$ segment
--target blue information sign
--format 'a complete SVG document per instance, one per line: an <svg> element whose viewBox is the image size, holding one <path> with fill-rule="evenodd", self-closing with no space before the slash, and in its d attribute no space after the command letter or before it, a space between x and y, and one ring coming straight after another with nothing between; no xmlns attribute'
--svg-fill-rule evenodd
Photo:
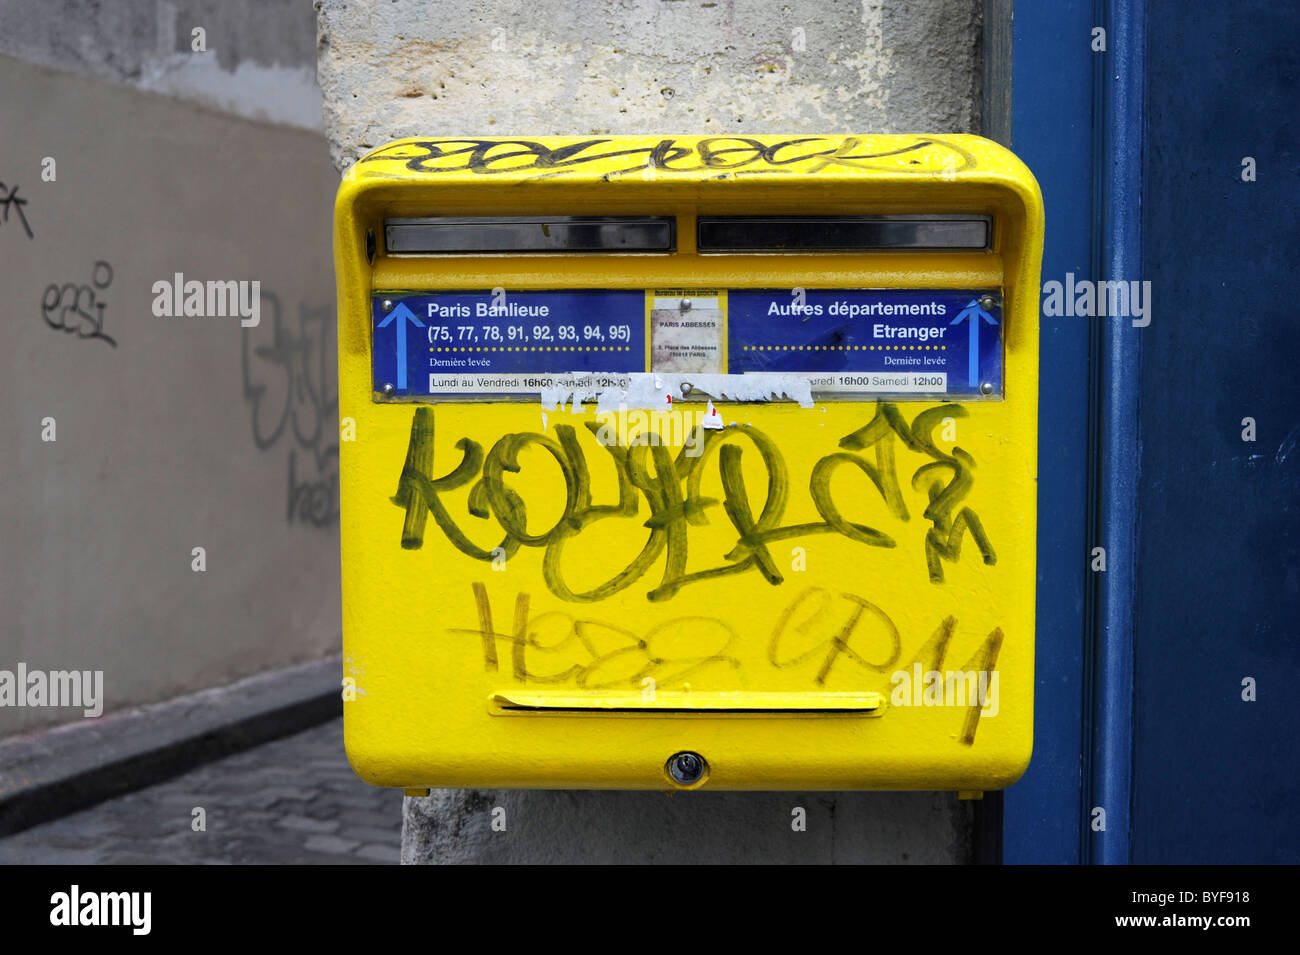
<svg viewBox="0 0 1300 955"><path fill-rule="evenodd" d="M1002 393L1002 335L1000 294L977 290L765 290L731 290L728 294L728 368L731 373L809 373L815 393L929 393L1000 397Z"/></svg>
<svg viewBox="0 0 1300 955"><path fill-rule="evenodd" d="M578 289L517 292L479 291L378 294L373 300L373 364L375 392L392 397L453 397L530 396L561 386L627 387L629 374L645 372L731 374L774 373L807 376L813 393L827 398L895 394L1001 398L1003 353L1000 294L987 290L755 290Z"/></svg>
<svg viewBox="0 0 1300 955"><path fill-rule="evenodd" d="M375 391L392 396L467 396L536 394L574 372L628 373L645 371L645 292L641 290L555 290L532 292L473 291L376 295L373 301L373 363Z"/></svg>

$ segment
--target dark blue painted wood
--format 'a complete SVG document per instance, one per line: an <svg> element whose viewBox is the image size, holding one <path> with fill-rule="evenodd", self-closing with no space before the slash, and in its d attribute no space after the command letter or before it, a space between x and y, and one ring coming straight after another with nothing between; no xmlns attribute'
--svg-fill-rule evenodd
<svg viewBox="0 0 1300 955"><path fill-rule="evenodd" d="M1083 692L1086 562L1091 535L1087 529L1088 452L1089 324L1085 319L1061 317L1040 320L1039 503L1035 729L1034 755L1025 776L1004 794L1003 860L1008 863L1078 862L1083 844ZM1012 148L1034 172L1045 198L1046 228L1043 279L1064 281L1067 273L1086 279L1093 272L1091 235L1093 54L1089 46L1092 3L1068 0L1057 3L1017 3L1013 25Z"/></svg>
<svg viewBox="0 0 1300 955"><path fill-rule="evenodd" d="M1154 296L1152 323L1142 333L1140 535L1138 566L1133 862L1142 863L1300 862L1300 521L1300 126L1300 9L1274 0L1240 0L1231 4L1151 0L1148 13L1147 112L1143 217L1144 269ZM1257 159L1257 182L1241 181L1241 161L1246 155ZM1243 702L1241 680L1258 680L1258 702ZM1256 419L1257 441L1242 442L1244 417Z"/></svg>

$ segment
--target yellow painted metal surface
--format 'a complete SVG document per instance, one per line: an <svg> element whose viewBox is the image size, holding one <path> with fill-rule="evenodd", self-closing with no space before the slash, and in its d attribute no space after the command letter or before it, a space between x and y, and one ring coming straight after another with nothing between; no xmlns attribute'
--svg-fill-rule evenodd
<svg viewBox="0 0 1300 955"><path fill-rule="evenodd" d="M343 627L346 749L357 774L377 785L403 787L671 788L664 761L681 750L703 755L708 789L998 789L1016 781L1028 763L1032 744L1036 493L1038 278L1043 229L1042 200L1030 172L1007 150L974 136L656 137L406 140L377 149L347 172L337 197L335 253L339 293ZM538 401L384 401L371 381L371 299L381 292L515 289L706 287L1000 289L1003 296L1004 398L963 402L926 400L718 403L729 428L708 432L696 457L672 446L607 447L596 437L603 420L590 407L544 413ZM663 255L401 256L367 255L367 230L381 235L384 217L433 215L675 214L678 251ZM696 255L695 215L774 213L976 213L994 216L994 246L987 252L896 251L852 254ZM667 436L703 407L689 402L633 423ZM983 670L986 705L964 695Z"/></svg>

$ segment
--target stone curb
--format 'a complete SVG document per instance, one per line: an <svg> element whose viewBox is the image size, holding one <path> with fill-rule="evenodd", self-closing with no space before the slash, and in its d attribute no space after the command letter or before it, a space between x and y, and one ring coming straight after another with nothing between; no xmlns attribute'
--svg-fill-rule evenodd
<svg viewBox="0 0 1300 955"><path fill-rule="evenodd" d="M89 807L101 802L178 776L198 766L320 724L342 715L341 657L334 657L261 673L226 686L212 688L170 700L0 741L0 838Z"/></svg>

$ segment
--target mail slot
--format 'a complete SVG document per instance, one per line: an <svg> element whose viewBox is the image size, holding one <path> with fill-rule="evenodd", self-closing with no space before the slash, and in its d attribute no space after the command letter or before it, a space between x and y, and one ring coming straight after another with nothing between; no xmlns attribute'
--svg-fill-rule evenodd
<svg viewBox="0 0 1300 955"><path fill-rule="evenodd" d="M669 789L999 789L1017 780L1030 760L1033 721L1038 291L1043 225L1042 199L1031 173L1007 150L980 137L915 135L405 139L364 155L345 175L336 201L345 742L361 778L381 786Z"/></svg>

